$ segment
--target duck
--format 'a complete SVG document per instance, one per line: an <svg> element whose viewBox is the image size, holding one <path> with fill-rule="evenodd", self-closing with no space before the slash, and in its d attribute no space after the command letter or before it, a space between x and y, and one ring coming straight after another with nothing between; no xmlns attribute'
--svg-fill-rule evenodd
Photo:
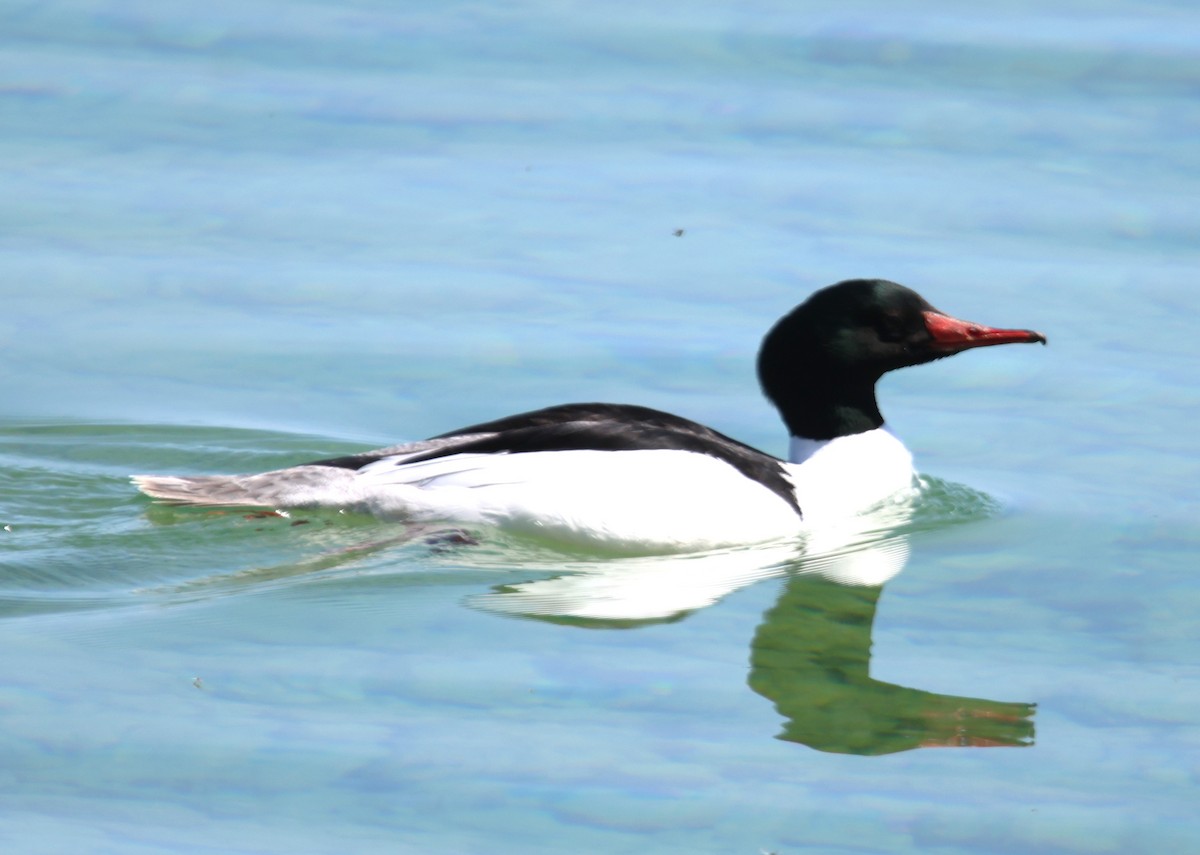
<svg viewBox="0 0 1200 855"><path fill-rule="evenodd" d="M138 474L131 479L142 493L161 502L183 505L284 509L337 509L420 526L440 525L496 530L550 544L623 555L684 553L753 545L793 537L815 527L848 519L913 493L918 482L912 454L886 424L877 403L876 384L886 372L936 361L971 349L1014 343L1047 343L1040 331L991 327L958 319L937 309L911 288L883 279L851 279L817 290L774 324L763 339L756 363L761 391L776 408L789 434L788 459L780 459L687 418L643 406L607 403L566 403L467 426L426 439L255 474L182 476Z"/></svg>

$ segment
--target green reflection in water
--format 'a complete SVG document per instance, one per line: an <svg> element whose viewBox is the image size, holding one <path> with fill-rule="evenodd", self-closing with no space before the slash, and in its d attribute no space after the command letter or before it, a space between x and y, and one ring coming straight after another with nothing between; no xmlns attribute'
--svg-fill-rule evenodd
<svg viewBox="0 0 1200 855"><path fill-rule="evenodd" d="M1034 705L942 695L874 680L869 673L872 627L881 587L851 587L810 576L791 577L776 605L766 612L751 644L750 688L772 701L787 720L778 738L828 752L867 755L889 754L921 747L946 746L1026 746L1032 744Z"/></svg>

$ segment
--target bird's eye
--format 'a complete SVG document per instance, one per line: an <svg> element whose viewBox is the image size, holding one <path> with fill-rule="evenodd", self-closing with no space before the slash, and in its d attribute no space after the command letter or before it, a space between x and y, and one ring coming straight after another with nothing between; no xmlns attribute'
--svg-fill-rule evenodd
<svg viewBox="0 0 1200 855"><path fill-rule="evenodd" d="M897 342L901 340L905 337L904 325L899 315L889 314L880 315L876 320L876 331L880 340L886 342Z"/></svg>

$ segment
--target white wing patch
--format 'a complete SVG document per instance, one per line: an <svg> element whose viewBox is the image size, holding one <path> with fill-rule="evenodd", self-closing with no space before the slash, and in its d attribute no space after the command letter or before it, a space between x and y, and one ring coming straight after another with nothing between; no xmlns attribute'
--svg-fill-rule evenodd
<svg viewBox="0 0 1200 855"><path fill-rule="evenodd" d="M448 486L489 486L496 483L511 483L514 476L511 466L500 465L499 461L509 459L511 455L505 453L456 454L424 461L408 462L414 455L401 455L380 459L358 470L356 476L362 484L393 485L412 485L430 489ZM497 482L490 473L506 472L510 473L505 481ZM521 480L531 477L531 473L527 469ZM527 457L533 455L525 454L517 457Z"/></svg>

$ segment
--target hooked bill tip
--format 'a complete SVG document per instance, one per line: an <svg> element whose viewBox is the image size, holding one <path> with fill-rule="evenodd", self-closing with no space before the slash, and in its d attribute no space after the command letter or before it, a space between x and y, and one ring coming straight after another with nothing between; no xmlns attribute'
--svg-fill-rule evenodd
<svg viewBox="0 0 1200 855"><path fill-rule="evenodd" d="M971 348L1013 343L1037 343L1046 344L1046 337L1041 333L1033 330L996 328L970 322L948 316L936 311L927 311L923 313L926 327L932 338L935 347L956 352Z"/></svg>

